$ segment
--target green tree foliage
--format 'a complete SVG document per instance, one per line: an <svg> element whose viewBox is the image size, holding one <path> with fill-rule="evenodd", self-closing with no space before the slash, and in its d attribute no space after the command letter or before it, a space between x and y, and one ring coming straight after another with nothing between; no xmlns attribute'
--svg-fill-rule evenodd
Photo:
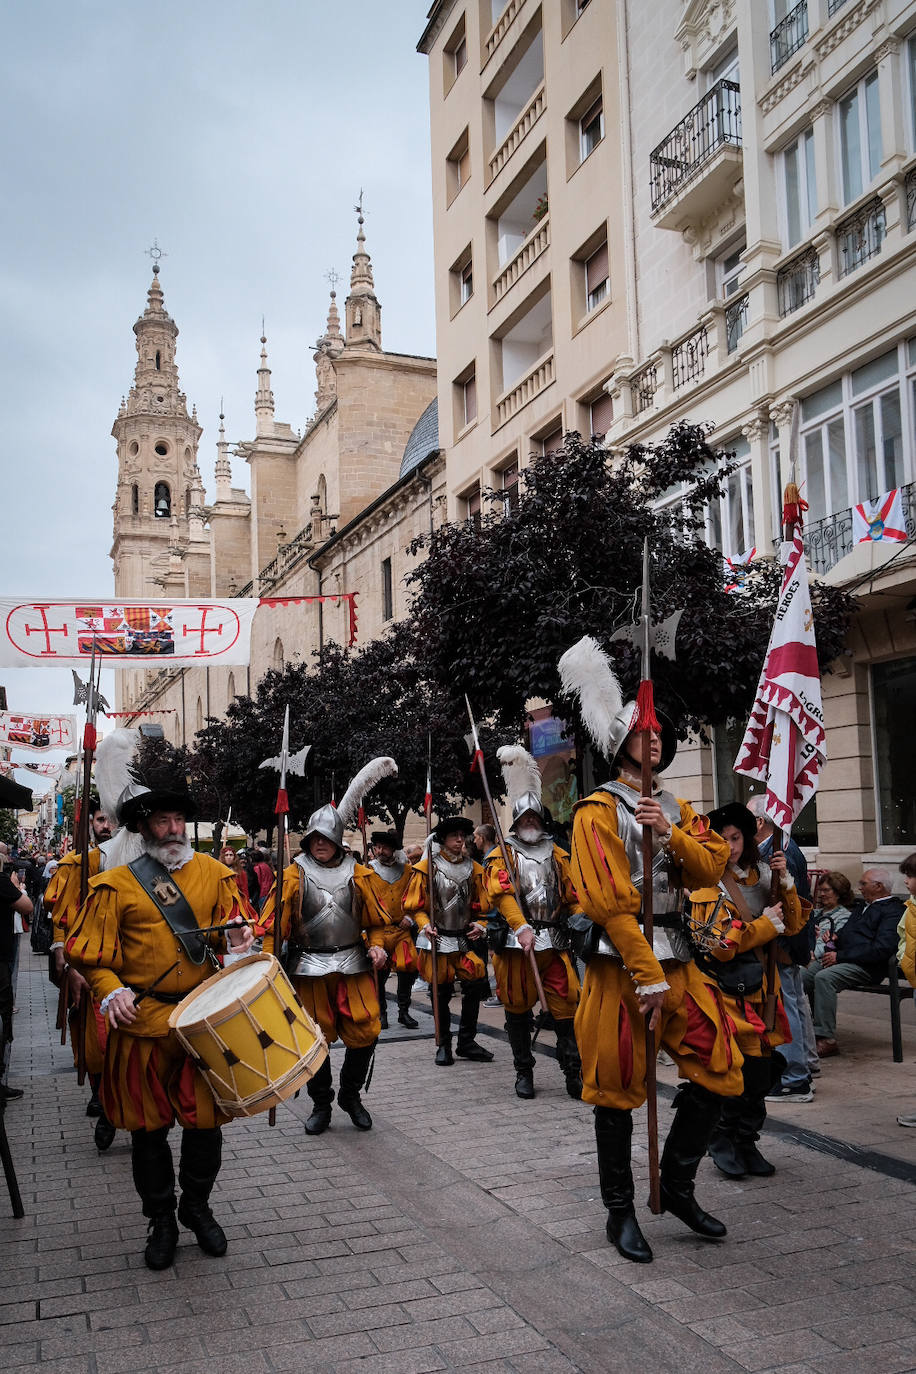
<svg viewBox="0 0 916 1374"><path fill-rule="evenodd" d="M8 845L13 845L16 841L18 834L18 829L15 811L7 809L0 809L0 841L4 842Z"/></svg>

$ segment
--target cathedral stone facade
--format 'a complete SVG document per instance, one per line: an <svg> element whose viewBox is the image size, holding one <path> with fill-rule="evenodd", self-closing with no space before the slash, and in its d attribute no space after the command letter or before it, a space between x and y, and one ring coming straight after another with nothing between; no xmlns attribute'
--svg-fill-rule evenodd
<svg viewBox="0 0 916 1374"><path fill-rule="evenodd" d="M221 717L233 697L251 692L264 672L294 659L308 661L323 641L349 641L350 603L343 595L356 593L357 644L375 636L407 610L408 543L440 522L445 512L445 472L438 439L435 359L384 351L380 310L360 213L343 329L333 289L325 330L315 346L316 408L300 433L276 418L266 340L262 334L252 436L230 444L220 415L213 500L208 501L198 466L199 424L180 387L176 358L177 326L166 311L157 263L145 310L134 326L138 354L133 387L122 403L112 431L119 449L112 552L116 596L332 597L322 603L261 606L255 616L250 668L140 669L117 673L118 710L156 711L170 741L189 744L208 717ZM233 484L230 451L250 466L250 493Z"/></svg>

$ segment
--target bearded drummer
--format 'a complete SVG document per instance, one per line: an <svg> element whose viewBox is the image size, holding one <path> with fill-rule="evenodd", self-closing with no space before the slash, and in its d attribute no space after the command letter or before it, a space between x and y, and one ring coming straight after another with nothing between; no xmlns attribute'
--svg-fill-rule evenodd
<svg viewBox="0 0 916 1374"><path fill-rule="evenodd" d="M150 776L127 787L118 805L118 822L141 836L144 853L134 862L101 873L90 881L89 896L68 930L67 955L84 975L109 1024L100 1092L105 1114L115 1127L131 1131L133 1179L149 1226L144 1260L149 1268L161 1271L172 1264L177 1246L175 1173L167 1134L176 1119L182 1126L177 1217L195 1236L205 1254L223 1256L228 1239L210 1210L209 1198L221 1166L222 1124L229 1118L218 1109L207 1084L167 1023L174 1006L218 969L215 954L227 946L238 955L249 952L253 937L247 921L253 917L228 867L192 849L185 827L198 809L182 780ZM201 935L202 929L230 924L239 927L223 934Z"/></svg>

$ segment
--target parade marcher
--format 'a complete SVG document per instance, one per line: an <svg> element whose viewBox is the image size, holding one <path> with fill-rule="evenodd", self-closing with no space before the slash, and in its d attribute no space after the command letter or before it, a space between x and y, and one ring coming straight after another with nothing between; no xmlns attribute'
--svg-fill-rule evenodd
<svg viewBox="0 0 916 1374"><path fill-rule="evenodd" d="M32 910L31 900L20 884L16 867L11 863L8 846L0 841L0 1116L5 1102L23 1097L23 1090L9 1085L6 1080L10 1052L13 1040L13 1022L14 1000L11 966L14 953L14 916L18 914L28 916Z"/></svg>
<svg viewBox="0 0 916 1374"><path fill-rule="evenodd" d="M481 1002L490 994L485 963L469 944L486 936L486 928L479 918L491 909L483 867L465 854L465 841L475 829L472 821L459 815L441 820L432 832L425 856L416 863L404 901L404 912L414 918L420 930L416 942L420 975L432 988L433 972L431 940L436 939L436 972L441 1042L436 1051L436 1065L448 1066L454 1063L450 1025L450 1003L456 977L461 984L462 1000L455 1055L476 1062L491 1062L494 1055L475 1041ZM433 875L433 905L434 925L430 922L430 869Z"/></svg>
<svg viewBox="0 0 916 1374"><path fill-rule="evenodd" d="M748 1174L768 1178L776 1169L762 1154L756 1144L767 1115L766 1098L782 1073L786 1060L775 1049L791 1040L791 1029L782 999L778 972L775 989L767 987L764 947L784 933L790 937L803 930L812 906L800 898L783 851L772 852L768 865L759 858L756 841L757 819L748 807L734 801L709 813L709 823L729 846L730 860L717 888L693 891L695 908L719 905L716 926L721 939L701 962L705 971L715 978L735 1028L735 1037L744 1057L741 1095L723 1100L720 1117L709 1143L709 1154L725 1177L739 1179ZM763 1008L768 995L776 997L774 1029L766 1030ZM771 900L772 874L778 877L778 901Z"/></svg>
<svg viewBox="0 0 916 1374"><path fill-rule="evenodd" d="M608 1211L607 1236L624 1258L649 1263L653 1254L636 1221L631 1163L632 1112L646 1100L646 1016L660 1044L676 1062L683 1083L675 1097L675 1115L661 1157L660 1205L705 1239L724 1237L726 1226L699 1207L694 1196L694 1180L719 1114L721 1098L741 1093L741 1060L719 992L694 964L680 916L685 891L717 882L727 862L728 846L688 804L654 783L652 796L641 796L642 750L649 745L653 775L664 771L676 753L676 737L669 721L658 731L634 731L636 703L624 703L609 662L594 640L586 638L560 659L564 691L579 697L584 724L611 768L611 779L575 806L571 871L581 907L594 924L575 1029L583 1067L583 1099L593 1104L602 1199ZM651 947L641 929L644 825L652 829L654 933Z"/></svg>
<svg viewBox="0 0 916 1374"><path fill-rule="evenodd" d="M326 803L310 816L303 839L304 849L282 874L282 894L274 886L260 915L265 947L282 957L304 1008L320 1026L329 1046L340 1037L345 1047L337 1095L338 1105L360 1130L371 1130L373 1120L359 1097L367 1078L380 1029L377 974L387 961L381 915L370 882L372 872L344 849L343 836L347 825L355 821L362 798L380 779L397 771L393 760L381 757L360 770L337 807ZM314 1106L304 1128L308 1135L320 1135L330 1127L334 1096L330 1056L305 1086ZM278 940L276 912L281 908Z"/></svg>
<svg viewBox="0 0 916 1374"><path fill-rule="evenodd" d="M49 881L44 898L44 905L51 915L52 925L51 961L54 981L58 984L66 977L70 984L70 1002L69 1025L75 1063L79 1057L77 1041L82 1023L84 1037L83 1052L91 1092L85 1115L96 1118L95 1143L100 1151L108 1150L114 1139L115 1129L106 1116L99 1098L105 1040L105 1019L91 995L88 982L78 970L67 966L65 943L68 928L72 923L80 906L81 853L73 850L63 858ZM92 797L89 809L89 876L94 878L106 865L102 845L112 837L111 821L98 798ZM78 1010L80 998L89 997L91 1004L82 1018ZM98 748L102 753L103 740Z"/></svg>
<svg viewBox="0 0 916 1374"><path fill-rule="evenodd" d="M133 1179L149 1224L145 1261L152 1270L171 1266L177 1245L175 1174L167 1133L177 1118L183 1128L178 1179L182 1192L177 1207L178 1220L195 1234L200 1248L214 1257L226 1253L227 1238L210 1210L209 1199L220 1168L223 1115L205 1080L168 1025L172 1008L216 970L215 951L228 946L238 954L251 949L250 911L226 866L192 849L185 826L198 810L182 779L170 778L163 769L130 787L118 807L119 824L141 835L144 853L133 863L106 870L90 881L90 894L67 932L67 954L86 978L109 1023L100 1095L105 1112L114 1127L131 1131ZM199 931L226 923L238 924L240 930L204 937Z"/></svg>
<svg viewBox="0 0 916 1374"><path fill-rule="evenodd" d="M570 941L565 917L579 905L569 872L569 857L546 833L541 796L541 776L534 757L521 747L505 746L497 751L512 808L512 820L505 842L512 872L507 874L499 847L489 853L486 864L489 898L506 925L493 938L493 960L499 998L505 1010L505 1023L516 1072L515 1093L522 1099L534 1098L531 1012L539 997L530 961L533 953L556 1033L558 1059L570 1097L579 1099L582 1092L581 1066L573 1024L581 986L567 951Z"/></svg>
<svg viewBox="0 0 916 1374"><path fill-rule="evenodd" d="M375 918L385 921L382 927L383 946L390 962L377 971L381 1029L388 1029L386 985L389 972L393 969L397 978L398 1023L413 1030L420 1024L410 1013L411 992L417 977L417 955L413 935L415 928L414 921L403 912L403 901L413 870L402 852L400 839L395 832L377 831L371 834L373 856L368 866L370 870L369 883L376 900Z"/></svg>

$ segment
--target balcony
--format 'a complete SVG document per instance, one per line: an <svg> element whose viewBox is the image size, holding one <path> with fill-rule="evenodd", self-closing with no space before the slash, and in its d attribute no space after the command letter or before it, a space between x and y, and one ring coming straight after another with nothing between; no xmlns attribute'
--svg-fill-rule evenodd
<svg viewBox="0 0 916 1374"><path fill-rule="evenodd" d="M818 253L815 248L810 247L777 271L777 290L780 316L784 318L798 309L814 296L820 277L820 262Z"/></svg>
<svg viewBox="0 0 916 1374"><path fill-rule="evenodd" d="M905 179L906 213L906 227L908 232L916 226L916 167L908 172Z"/></svg>
<svg viewBox="0 0 916 1374"><path fill-rule="evenodd" d="M807 0L801 0L780 22L770 33L771 73L775 73L803 46L808 37L808 19Z"/></svg>
<svg viewBox="0 0 916 1374"><path fill-rule="evenodd" d="M848 0L828 0L827 12L829 17L831 17L838 12L847 1Z"/></svg>
<svg viewBox="0 0 916 1374"><path fill-rule="evenodd" d="M724 318L727 354L733 354L737 349L741 338L747 325L749 301L749 294L745 292L742 296L730 298L725 307Z"/></svg>
<svg viewBox="0 0 916 1374"><path fill-rule="evenodd" d="M879 196L836 225L834 230L838 252L838 274L840 278L846 277L880 252L886 229L885 207Z"/></svg>
<svg viewBox="0 0 916 1374"><path fill-rule="evenodd" d="M653 404L655 395L659 387L658 365L654 362L650 362L631 378L630 385L634 416L642 413L650 408Z"/></svg>
<svg viewBox="0 0 916 1374"><path fill-rule="evenodd" d="M496 414L494 429L498 428L505 423L550 384L555 380L554 354L552 347L550 351L538 360L514 385L497 398L495 406Z"/></svg>
<svg viewBox="0 0 916 1374"><path fill-rule="evenodd" d="M492 286L494 303L498 303L502 298L527 270L548 248L550 241L550 226L549 215L545 215L514 254L500 270L493 280Z"/></svg>
<svg viewBox="0 0 916 1374"><path fill-rule="evenodd" d="M677 391L690 382L698 380L705 374L706 360L709 353L709 341L706 327L702 326L673 347L672 356L673 389Z"/></svg>
<svg viewBox="0 0 916 1374"><path fill-rule="evenodd" d="M488 63L501 43L511 25L523 6L525 0L509 0L497 18L495 23L485 41L484 50L484 66Z"/></svg>
<svg viewBox="0 0 916 1374"><path fill-rule="evenodd" d="M488 161L489 183L495 179L541 116L545 107L546 98L545 85L542 81L529 100L528 104L524 107L503 141Z"/></svg>
<svg viewBox="0 0 916 1374"><path fill-rule="evenodd" d="M651 209L653 221L659 227L678 230L704 219L718 207L732 191L743 167L740 88L736 83L723 79L718 82L650 154Z"/></svg>
<svg viewBox="0 0 916 1374"><path fill-rule="evenodd" d="M830 515L812 524L802 536L811 572L824 577L843 558L854 549L852 507ZM916 539L916 482L901 488L901 494L907 540ZM896 543L895 548L903 547Z"/></svg>

